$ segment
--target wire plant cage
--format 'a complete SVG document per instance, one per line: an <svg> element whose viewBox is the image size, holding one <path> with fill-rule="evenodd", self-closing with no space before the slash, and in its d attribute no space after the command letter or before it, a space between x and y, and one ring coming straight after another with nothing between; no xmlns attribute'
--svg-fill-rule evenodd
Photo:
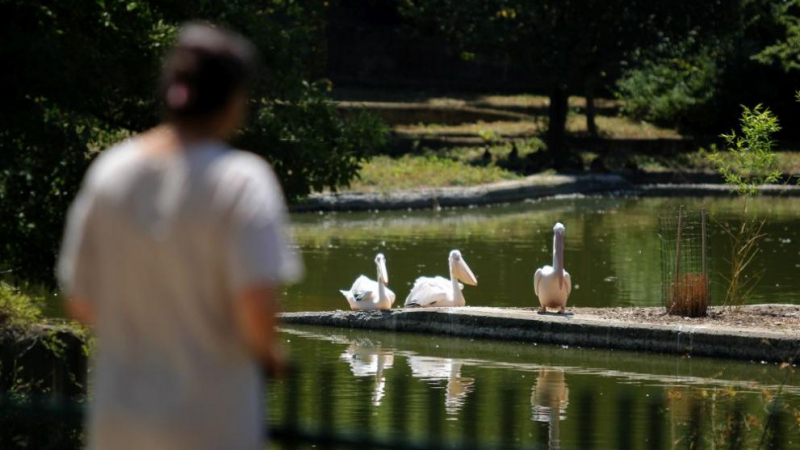
<svg viewBox="0 0 800 450"><path fill-rule="evenodd" d="M699 211L686 211L682 205L679 210L661 214L659 218L659 231L661 246L662 284L662 302L668 314L689 317L700 317L706 315L710 299L708 224L708 214L704 207Z"/></svg>

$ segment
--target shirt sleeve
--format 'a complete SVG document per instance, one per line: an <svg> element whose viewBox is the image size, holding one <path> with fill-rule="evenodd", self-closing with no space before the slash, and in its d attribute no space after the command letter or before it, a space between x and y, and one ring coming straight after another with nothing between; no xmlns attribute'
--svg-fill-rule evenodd
<svg viewBox="0 0 800 450"><path fill-rule="evenodd" d="M58 279L62 289L68 297L94 301L91 291L92 276L95 271L96 254L93 243L96 238L93 234L93 223L96 219L95 203L92 191L85 183L70 207L67 216L66 225L56 269Z"/></svg>
<svg viewBox="0 0 800 450"><path fill-rule="evenodd" d="M238 292L244 289L261 284L281 285L296 282L302 277L303 269L300 259L292 247L287 231L287 216L285 204L280 186L270 167L261 158L253 157L245 171L237 171L237 179L233 184L237 190L233 204L230 225L230 239L228 249L228 269L232 287Z"/></svg>

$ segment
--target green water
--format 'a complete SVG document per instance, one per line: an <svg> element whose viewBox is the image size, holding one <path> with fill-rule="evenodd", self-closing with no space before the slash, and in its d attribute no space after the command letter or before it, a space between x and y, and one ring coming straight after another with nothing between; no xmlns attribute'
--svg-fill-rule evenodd
<svg viewBox="0 0 800 450"><path fill-rule="evenodd" d="M337 289L347 289L360 273L375 279L374 254L383 251L387 260L391 288L398 295L396 306L400 306L417 276L448 275L447 257L450 249L460 249L479 281L479 286L464 289L468 306L539 306L533 292L532 279L535 269L552 261L552 226L558 220L567 226L565 265L572 277L573 289L569 306L661 305L661 268L658 215L684 205L691 211L706 206L711 214L710 237L712 284L712 303L723 299L723 276L729 269L725 262L730 252L729 239L715 221L725 222L741 216L741 203L738 199L624 198L568 198L525 204L436 211L326 214L303 214L294 216L294 233L307 269L306 281L289 289L283 307L288 311L346 309L348 305ZM753 268L755 272L763 272L763 278L751 299L752 303L795 302L800 290L800 199L760 198L750 201L749 212L767 219L765 227L768 236L762 243L762 251Z"/></svg>
<svg viewBox="0 0 800 450"><path fill-rule="evenodd" d="M698 429L697 448L726 448L734 427L731 417L740 417L747 448L756 448L761 438L772 396L778 394L785 415L780 429L788 449L798 442L797 409L800 405L800 384L792 369L765 364L458 339L442 337L298 327L285 329L281 336L299 364L299 418L310 427L331 407L334 429L421 438L430 430L440 430L448 440L466 435L467 440L558 448L634 449L689 448L692 430ZM386 254L390 280L400 306L416 276L447 275L447 256L450 249L459 248L480 281L478 287L465 287L467 305L536 306L531 280L535 268L551 262L552 226L558 220L567 226L565 265L574 280L570 306L660 305L661 301L661 268L658 215L684 205L691 211L705 206L711 213L712 302L722 300L729 240L715 223L741 218L741 203L736 199L625 198L567 198L524 204L438 211L295 215L293 231L308 270L306 280L286 291L284 310L340 310L348 307L338 289L347 288L360 273L375 278L374 253ZM748 211L766 219L766 237L754 269L764 275L750 302L794 302L800 289L800 199L755 199ZM286 385L281 381L270 391L271 417L277 422L286 409Z"/></svg>
<svg viewBox="0 0 800 450"><path fill-rule="evenodd" d="M731 418L736 409L746 425L742 433L747 448L755 448L761 439L771 398L777 394L784 414L780 427L784 448L795 448L800 442L796 417L800 403L800 383L793 369L764 364L561 347L391 333L292 326L284 329L280 335L300 366L297 381L300 401L294 399L302 425L312 428L319 424L324 408L332 409L332 429L349 432L368 430L376 435L423 439L430 428L439 428L446 442L466 437L473 442L572 449L581 448L609 449L616 448L647 449L688 448L687 436L695 425L699 431L697 448L728 448L731 434ZM279 423L286 408L286 381L273 383L269 400L272 421Z"/></svg>

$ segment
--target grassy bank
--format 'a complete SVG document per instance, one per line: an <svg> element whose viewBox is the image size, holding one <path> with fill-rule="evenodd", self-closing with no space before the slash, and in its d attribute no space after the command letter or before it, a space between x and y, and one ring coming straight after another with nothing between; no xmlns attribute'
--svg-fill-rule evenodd
<svg viewBox="0 0 800 450"><path fill-rule="evenodd" d="M359 90L345 90L336 93L336 99L348 104L347 108L363 108L382 117L389 125L396 140L406 143L399 153L407 153L401 157L378 156L367 162L349 190L382 192L423 187L468 186L518 178L540 170L532 161L534 153L546 150L542 138L546 130L547 98L539 95L489 95L462 93L382 92ZM604 170L615 172L716 174L699 143L691 136L684 136L676 129L662 127L643 121L636 121L619 115L620 101L600 98L596 102L599 139L590 139L585 116L585 98L571 96L567 128L575 152L579 154L586 170ZM800 151L780 151L778 155L778 170L786 174L800 173Z"/></svg>
<svg viewBox="0 0 800 450"><path fill-rule="evenodd" d="M374 158L366 164L360 173L360 178L350 185L350 190L383 192L402 189L409 189L425 187L469 186L519 178L522 176L494 165L482 166L471 165L467 162L444 156L437 156L430 154L419 156L406 155L399 158L391 158L387 156L379 156Z"/></svg>

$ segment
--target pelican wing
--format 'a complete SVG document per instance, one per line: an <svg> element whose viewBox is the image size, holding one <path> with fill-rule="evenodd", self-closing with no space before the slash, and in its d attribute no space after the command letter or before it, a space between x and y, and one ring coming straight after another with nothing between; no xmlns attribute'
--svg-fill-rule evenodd
<svg viewBox="0 0 800 450"><path fill-rule="evenodd" d="M572 286L571 285L571 277L567 271L565 269L564 274L564 283L566 291L568 297L571 293Z"/></svg>
<svg viewBox="0 0 800 450"><path fill-rule="evenodd" d="M356 301L361 301L365 300L370 301L374 301L377 294L378 288L377 282L374 281L363 275L362 275L356 279L351 288L351 291Z"/></svg>
<svg viewBox="0 0 800 450"><path fill-rule="evenodd" d="M534 275L534 287L535 293L538 298L539 294L539 286L543 275L543 271L542 268L538 268L540 269L537 269Z"/></svg>
<svg viewBox="0 0 800 450"><path fill-rule="evenodd" d="M451 285L450 280L438 276L436 277L421 277L416 280L405 302L405 307L419 307L434 306L438 302L446 302L448 298L447 293Z"/></svg>

